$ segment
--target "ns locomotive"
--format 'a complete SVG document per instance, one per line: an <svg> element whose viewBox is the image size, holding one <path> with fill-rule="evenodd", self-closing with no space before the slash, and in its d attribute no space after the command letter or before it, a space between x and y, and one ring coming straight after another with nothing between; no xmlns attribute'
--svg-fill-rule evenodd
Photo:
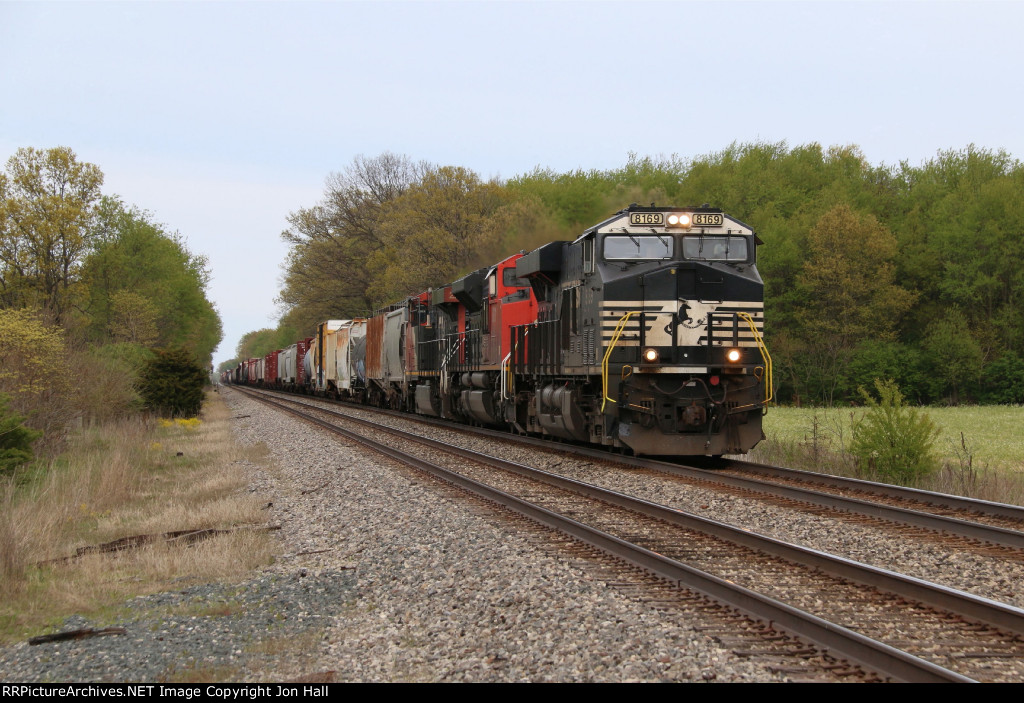
<svg viewBox="0 0 1024 703"><path fill-rule="evenodd" d="M714 208L641 207L633 204L569 241L556 241L410 297L366 319L329 321L319 326L316 335L285 350L241 363L230 380L342 397L438 417L629 450L638 455L721 455L747 452L763 439L761 418L772 396L772 363L763 339L763 285L756 267L756 234L746 225Z"/></svg>

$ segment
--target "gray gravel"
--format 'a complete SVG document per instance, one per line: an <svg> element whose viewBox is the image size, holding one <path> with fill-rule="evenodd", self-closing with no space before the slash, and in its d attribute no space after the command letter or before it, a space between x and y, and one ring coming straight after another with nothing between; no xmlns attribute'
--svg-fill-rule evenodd
<svg viewBox="0 0 1024 703"><path fill-rule="evenodd" d="M895 540L890 530L781 506L753 497L741 497L667 477L654 481L649 475L565 452L553 453L520 446L498 445L495 441L467 435L461 432L417 426L414 431L441 441L498 456L706 517L742 527L766 535L944 585L1019 607L1024 607L1024 564L1001 557L989 556L974 550L956 549L944 543L903 538ZM410 422L386 417L380 423L406 427Z"/></svg>
<svg viewBox="0 0 1024 703"><path fill-rule="evenodd" d="M180 677L195 669L217 679L284 680L326 671L342 681L785 681L766 662L739 657L704 630L729 628L713 616L657 608L608 583L616 574L582 563L566 551L423 477L379 459L230 391L224 394L239 416L237 434L241 442L256 443L275 435L273 468L250 467L252 488L273 503L269 521L280 524L280 555L274 564L244 583L195 586L182 591L134 599L122 624L129 634L33 647L22 644L0 651L0 679L7 681L147 681ZM67 627L103 626L75 618Z"/></svg>
<svg viewBox="0 0 1024 703"><path fill-rule="evenodd" d="M275 643L300 641L311 636L318 637L326 623L354 597L354 574L324 571L303 576L268 573L241 584L205 584L178 591L139 597L127 603L118 625L126 630L126 634L30 646L24 643L0 653L0 677L6 682L164 682L195 676L218 678L218 674L229 676L241 667L276 666ZM64 622L60 631L108 627L75 615Z"/></svg>

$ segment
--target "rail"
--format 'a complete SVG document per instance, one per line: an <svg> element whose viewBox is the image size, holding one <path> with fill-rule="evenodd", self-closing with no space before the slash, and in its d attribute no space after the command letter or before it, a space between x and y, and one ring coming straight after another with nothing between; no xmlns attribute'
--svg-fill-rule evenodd
<svg viewBox="0 0 1024 703"><path fill-rule="evenodd" d="M966 682L972 679L773 598L635 544L597 528L559 514L409 454L304 414L307 420L469 490L683 586L700 591L718 601L869 668L898 680L921 682L955 681ZM873 586L909 598L1016 633L1024 632L1024 611L947 588L786 543L673 509L493 457L488 457L435 440L409 436L393 428L380 427L377 422L345 416L350 420L447 452L601 500L676 525L809 566L824 573Z"/></svg>

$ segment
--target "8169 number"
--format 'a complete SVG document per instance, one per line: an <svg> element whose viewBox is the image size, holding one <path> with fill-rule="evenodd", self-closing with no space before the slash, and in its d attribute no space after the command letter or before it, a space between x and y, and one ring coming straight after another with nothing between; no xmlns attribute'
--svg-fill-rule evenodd
<svg viewBox="0 0 1024 703"><path fill-rule="evenodd" d="M724 222L723 214L713 214L695 213L693 216L693 226L722 226Z"/></svg>
<svg viewBox="0 0 1024 703"><path fill-rule="evenodd" d="M664 225L664 213L642 213L630 213L630 225Z"/></svg>

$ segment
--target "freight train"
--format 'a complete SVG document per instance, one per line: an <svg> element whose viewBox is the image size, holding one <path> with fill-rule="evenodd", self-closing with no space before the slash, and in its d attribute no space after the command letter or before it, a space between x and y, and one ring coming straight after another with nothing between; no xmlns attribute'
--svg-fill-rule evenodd
<svg viewBox="0 0 1024 703"><path fill-rule="evenodd" d="M750 227L713 207L644 207L633 204L580 234L574 241L554 241L528 253L523 252L396 303L365 319L331 320L319 325L314 336L258 359L248 359L224 375L227 381L328 396L522 433L617 448L639 455L717 455L746 453L762 439L762 417L772 397L772 362L763 338L763 284L756 267L757 236Z"/></svg>

